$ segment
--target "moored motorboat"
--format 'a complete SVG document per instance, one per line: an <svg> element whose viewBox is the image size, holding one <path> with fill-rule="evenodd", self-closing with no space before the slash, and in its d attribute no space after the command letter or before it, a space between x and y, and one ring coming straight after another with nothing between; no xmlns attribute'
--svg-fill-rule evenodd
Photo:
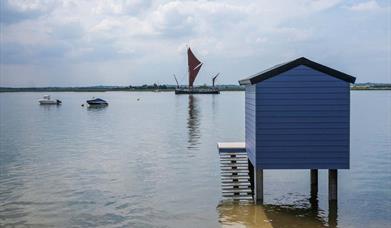
<svg viewBox="0 0 391 228"><path fill-rule="evenodd" d="M107 104L109 103L104 100L100 98L94 98L96 99L87 100L87 104L91 106L104 106L109 105Z"/></svg>
<svg viewBox="0 0 391 228"><path fill-rule="evenodd" d="M52 100L49 95L45 95L44 97L43 95L43 98L38 100L39 104L44 105L58 105L62 103L60 100L56 99L54 99Z"/></svg>

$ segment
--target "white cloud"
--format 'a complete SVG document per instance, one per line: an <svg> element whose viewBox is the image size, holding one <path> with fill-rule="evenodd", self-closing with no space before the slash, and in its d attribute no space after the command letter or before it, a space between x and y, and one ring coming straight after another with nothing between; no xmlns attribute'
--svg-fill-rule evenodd
<svg viewBox="0 0 391 228"><path fill-rule="evenodd" d="M133 70L134 74L151 74L151 65L162 71L171 72L180 64L184 66L186 45L190 45L202 60L209 61L214 58L220 61L242 61L249 59L262 58L262 63L285 60L289 57L311 53L318 47L323 47L322 39L326 36L338 45L341 40L354 40L345 31L350 22L338 11L345 3L340 0L303 0L289 1L279 0L209 1L205 0L193 1L179 1L157 0L153 1L131 0L116 1L112 0L93 1L87 0L65 0L59 1L37 0L28 1L17 0L13 1L2 1L1 16L1 34L0 45L11 58L2 53L2 62L17 64L44 64L52 58L43 58L44 53L56 57L57 63L72 68L76 62L79 69L83 67L89 68L80 71L86 71L95 64L111 61L107 66L118 66L126 63L125 68ZM374 0L350 6L351 10L374 10L380 7ZM371 30L382 31L382 29L368 25L363 22L359 31ZM214 72L212 64L205 64L203 70L208 71L208 67ZM13 77L11 69L6 75ZM331 52L332 48L325 47L326 51ZM148 77L142 78L148 81Z"/></svg>
<svg viewBox="0 0 391 228"><path fill-rule="evenodd" d="M373 11L381 9L381 7L379 5L376 0L371 0L369 1L358 3L349 7L350 10L355 11Z"/></svg>
<svg viewBox="0 0 391 228"><path fill-rule="evenodd" d="M10 6L16 10L21 11L32 11L36 10L39 11L43 11L47 10L54 4L53 1L45 0L28 0L30 1L22 0L14 0L10 1L6 1L9 5Z"/></svg>
<svg viewBox="0 0 391 228"><path fill-rule="evenodd" d="M321 10L325 10L333 7L337 5L342 1L339 0L315 0L308 3L309 7L313 10L319 11Z"/></svg>
<svg viewBox="0 0 391 228"><path fill-rule="evenodd" d="M120 15L139 12L145 9L146 8L148 8L151 3L149 0L123 0L119 1L111 0L100 0L102 1L98 1L95 7L93 7L93 11L97 14L103 15L108 14Z"/></svg>
<svg viewBox="0 0 391 228"><path fill-rule="evenodd" d="M311 38L311 33L304 29L280 25L285 22L297 18L308 16L337 5L339 0L328 1L324 0L313 1L305 0L300 0L293 3L289 1L277 1L271 2L266 0L241 2L231 1L223 1L219 2L202 0L198 1L143 1L139 0L123 1L113 1L107 0L95 2L91 1L84 1L64 0L53 3L48 12L43 12L43 16L36 19L23 21L5 26L4 41L9 41L25 43L54 42L58 39L64 40L77 48L85 50L85 46L92 47L95 43L101 45L102 40L109 42L112 47L119 47L125 45L122 49L148 54L150 47L157 47L162 54L169 54L170 50L175 50L179 47L183 47L183 43L199 46L200 49L216 52L235 53L239 55L251 55L258 45L268 43L270 36L282 34L289 36L289 40L305 40ZM12 6L21 9L37 10L45 8L47 2L43 0L25 1L9 1ZM248 46L243 47L243 42Z"/></svg>

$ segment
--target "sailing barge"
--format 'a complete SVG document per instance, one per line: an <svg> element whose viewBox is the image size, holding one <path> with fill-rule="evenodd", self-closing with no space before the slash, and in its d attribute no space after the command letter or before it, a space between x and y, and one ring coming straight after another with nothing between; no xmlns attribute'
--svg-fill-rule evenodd
<svg viewBox="0 0 391 228"><path fill-rule="evenodd" d="M197 88L193 86L193 84L203 64L203 63L198 60L193 53L190 48L187 49L188 61L188 74L189 84L187 88L180 88L178 82L176 78L175 79L177 83L177 87L175 90L175 94L218 94L221 92L214 86L216 78L219 74L215 75L212 79L213 84L211 88Z"/></svg>

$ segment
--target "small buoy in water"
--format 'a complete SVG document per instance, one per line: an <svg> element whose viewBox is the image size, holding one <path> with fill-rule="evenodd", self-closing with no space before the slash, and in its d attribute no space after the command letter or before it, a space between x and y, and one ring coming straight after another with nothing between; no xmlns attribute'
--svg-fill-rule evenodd
<svg viewBox="0 0 391 228"><path fill-rule="evenodd" d="M82 107L84 107L84 104L81 104Z"/></svg>
<svg viewBox="0 0 391 228"><path fill-rule="evenodd" d="M137 98L137 101L141 100L139 99L141 98Z"/></svg>

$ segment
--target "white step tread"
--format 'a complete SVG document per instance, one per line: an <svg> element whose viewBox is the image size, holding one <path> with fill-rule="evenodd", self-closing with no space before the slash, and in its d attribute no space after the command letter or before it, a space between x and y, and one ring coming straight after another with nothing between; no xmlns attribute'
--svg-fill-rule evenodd
<svg viewBox="0 0 391 228"><path fill-rule="evenodd" d="M251 178L247 175L234 175L236 176L230 175L221 175L221 179L224 180L240 179L249 179Z"/></svg>
<svg viewBox="0 0 391 228"><path fill-rule="evenodd" d="M250 196L250 197L252 196L251 193L223 193L222 196L225 197L246 197Z"/></svg>
<svg viewBox="0 0 391 228"><path fill-rule="evenodd" d="M235 174L242 175L248 175L249 173L249 171L247 170L223 170L219 173L221 173L221 175L237 175Z"/></svg>
<svg viewBox="0 0 391 228"><path fill-rule="evenodd" d="M238 188L243 187L247 188L252 186L251 185L250 183L242 183L236 184L232 183L228 184L225 183L223 186L223 184L221 185L223 189L224 188L229 188L227 187L232 188L236 188L234 187Z"/></svg>
<svg viewBox="0 0 391 228"><path fill-rule="evenodd" d="M223 197L223 200L241 200L252 201L253 199L253 197L251 196L245 196L241 195L243 196L237 195L239 196L233 196Z"/></svg>
<svg viewBox="0 0 391 228"><path fill-rule="evenodd" d="M236 188L236 189L223 190L223 193L251 193L252 190L248 188L246 189L240 189Z"/></svg>
<svg viewBox="0 0 391 228"><path fill-rule="evenodd" d="M220 167L221 169L232 168L240 167L242 169L248 169L248 164L238 163L230 163L226 164L220 164Z"/></svg>
<svg viewBox="0 0 391 228"><path fill-rule="evenodd" d="M226 184L239 183L248 183L250 178L240 178L235 181L231 178L226 178L228 179L223 179L221 180L222 184Z"/></svg>
<svg viewBox="0 0 391 228"><path fill-rule="evenodd" d="M247 166L223 166L219 168L223 171L224 170L248 170Z"/></svg>
<svg viewBox="0 0 391 228"><path fill-rule="evenodd" d="M221 171L220 174L223 178L224 175L224 177L231 176L249 176L249 172L245 170L241 170L243 171Z"/></svg>
<svg viewBox="0 0 391 228"><path fill-rule="evenodd" d="M231 191L224 192L223 190L222 195L225 196L251 196L251 191L249 192L229 192Z"/></svg>
<svg viewBox="0 0 391 228"><path fill-rule="evenodd" d="M220 155L220 158L243 158L248 159L247 155Z"/></svg>
<svg viewBox="0 0 391 228"><path fill-rule="evenodd" d="M222 159L222 158L226 159L233 158L248 159L249 158L245 155L220 155L222 156L218 156Z"/></svg>
<svg viewBox="0 0 391 228"><path fill-rule="evenodd" d="M225 161L225 162L230 161L237 161L246 162L249 160L245 158L220 158L220 162Z"/></svg>
<svg viewBox="0 0 391 228"><path fill-rule="evenodd" d="M223 179L224 178L228 178L235 179L244 178L248 179L250 178L248 174L241 174L239 173L238 175L224 174L221 175Z"/></svg>
<svg viewBox="0 0 391 228"><path fill-rule="evenodd" d="M246 156L246 158L244 157L221 157L219 158L220 162L223 161L243 161L241 162L246 161L247 163L248 159Z"/></svg>
<svg viewBox="0 0 391 228"><path fill-rule="evenodd" d="M246 146L245 142L220 142L218 143L217 144L219 149L226 149L239 148L243 149L244 148L245 150Z"/></svg>
<svg viewBox="0 0 391 228"><path fill-rule="evenodd" d="M246 166L221 166L220 168L221 170L225 170L229 169L229 170L233 169L236 170L234 169L240 170L238 169L242 170L245 169L243 170L248 170L247 164Z"/></svg>
<svg viewBox="0 0 391 228"><path fill-rule="evenodd" d="M238 173L242 174L245 173L249 173L249 171L247 170L223 170L222 169L221 174L229 174L236 173L240 174Z"/></svg>
<svg viewBox="0 0 391 228"><path fill-rule="evenodd" d="M225 186L251 186L251 185L250 181L242 181L244 182L240 182L224 183L220 185L224 187Z"/></svg>
<svg viewBox="0 0 391 228"><path fill-rule="evenodd" d="M226 184L231 183L238 183L249 182L250 178L243 177L239 178L235 178L235 181L234 178L229 178L223 179L222 177L221 182L222 183Z"/></svg>
<svg viewBox="0 0 391 228"><path fill-rule="evenodd" d="M224 191L237 190L248 190L246 189L250 190L251 193L251 189L250 186L230 186L228 187L222 187L223 192Z"/></svg>
<svg viewBox="0 0 391 228"><path fill-rule="evenodd" d="M221 176L225 176L230 175L228 176L234 175L243 176L243 175L248 176L248 170L247 172L242 170L243 171L223 171L219 172L221 173Z"/></svg>
<svg viewBox="0 0 391 228"><path fill-rule="evenodd" d="M226 172L233 173L247 173L249 172L248 169L223 169L219 172L224 173L228 173Z"/></svg>
<svg viewBox="0 0 391 228"><path fill-rule="evenodd" d="M245 161L220 161L221 164L246 164L247 165L248 164L247 160Z"/></svg>
<svg viewBox="0 0 391 228"><path fill-rule="evenodd" d="M246 155L247 157L247 153L245 152L221 152L219 153L221 157L221 155Z"/></svg>
<svg viewBox="0 0 391 228"><path fill-rule="evenodd" d="M226 183L227 182L243 182L244 180L246 181L250 181L250 178L247 176L237 176L233 177L229 176L223 176L225 177L221 177L221 181Z"/></svg>

